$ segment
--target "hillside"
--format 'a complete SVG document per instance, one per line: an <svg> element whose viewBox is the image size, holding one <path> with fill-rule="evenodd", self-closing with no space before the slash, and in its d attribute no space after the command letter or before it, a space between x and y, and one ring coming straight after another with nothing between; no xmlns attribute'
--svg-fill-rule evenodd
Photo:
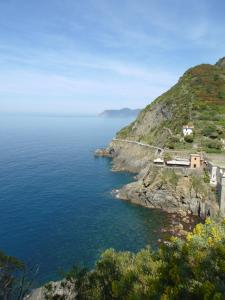
<svg viewBox="0 0 225 300"><path fill-rule="evenodd" d="M105 110L101 113L99 115L100 117L113 118L121 118L132 117L136 117L141 110L139 109L121 108L123 109L113 110Z"/></svg>
<svg viewBox="0 0 225 300"><path fill-rule="evenodd" d="M171 89L157 98L143 110L140 113L135 121L117 133L118 138L135 140L155 145L178 149L188 149L192 147L210 152L218 152L223 151L223 144L221 140L225 138L225 58L221 58L215 65L205 64L199 65L188 70ZM184 138L182 130L184 125L189 125L194 127L193 132L190 136Z"/></svg>

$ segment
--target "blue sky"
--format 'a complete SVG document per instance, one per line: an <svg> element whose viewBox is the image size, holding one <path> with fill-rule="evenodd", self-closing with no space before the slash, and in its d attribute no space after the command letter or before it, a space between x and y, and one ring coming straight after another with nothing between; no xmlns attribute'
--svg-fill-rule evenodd
<svg viewBox="0 0 225 300"><path fill-rule="evenodd" d="M97 113L105 109L127 107L136 108L143 107L175 83L185 70L191 66L201 63L214 63L221 57L225 56L225 0L187 0L78 0L0 0L0 112L87 114Z"/></svg>

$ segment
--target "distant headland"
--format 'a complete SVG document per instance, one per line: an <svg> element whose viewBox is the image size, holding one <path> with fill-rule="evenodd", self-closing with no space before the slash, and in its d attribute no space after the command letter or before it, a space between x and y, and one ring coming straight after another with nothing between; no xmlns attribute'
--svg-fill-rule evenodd
<svg viewBox="0 0 225 300"><path fill-rule="evenodd" d="M120 118L133 117L137 117L137 116L141 110L142 109L133 109L127 108L123 108L121 109L109 110L105 110L98 115L99 117L112 118Z"/></svg>

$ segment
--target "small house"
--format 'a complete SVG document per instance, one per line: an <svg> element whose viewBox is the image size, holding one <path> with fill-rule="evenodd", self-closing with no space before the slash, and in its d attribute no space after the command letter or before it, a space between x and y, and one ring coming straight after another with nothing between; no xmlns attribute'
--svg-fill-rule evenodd
<svg viewBox="0 0 225 300"><path fill-rule="evenodd" d="M193 134L193 132L194 126L186 125L184 125L183 128L183 135L185 136Z"/></svg>
<svg viewBox="0 0 225 300"><path fill-rule="evenodd" d="M164 160L160 158L156 158L155 160L154 158L154 164L159 165L164 165Z"/></svg>

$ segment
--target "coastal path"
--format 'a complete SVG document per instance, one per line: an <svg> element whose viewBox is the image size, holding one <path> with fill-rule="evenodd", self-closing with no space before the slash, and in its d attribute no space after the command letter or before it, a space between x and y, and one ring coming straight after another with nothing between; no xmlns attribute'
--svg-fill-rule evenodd
<svg viewBox="0 0 225 300"><path fill-rule="evenodd" d="M136 144L141 146L143 147L147 147L149 148L158 150L159 153L163 153L164 149L159 147L155 146L140 142L136 141L134 141L123 139L113 138L113 141L119 141L132 144Z"/></svg>

